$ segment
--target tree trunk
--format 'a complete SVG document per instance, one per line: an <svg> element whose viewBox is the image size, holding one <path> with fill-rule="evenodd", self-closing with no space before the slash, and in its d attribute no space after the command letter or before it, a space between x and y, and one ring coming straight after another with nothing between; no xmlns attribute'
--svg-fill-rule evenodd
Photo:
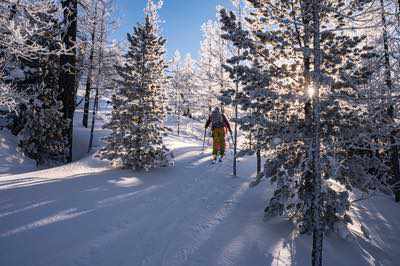
<svg viewBox="0 0 400 266"><path fill-rule="evenodd" d="M386 18L385 16L384 1L380 0L381 8L381 15L383 31L384 60L385 70L385 82L389 93L388 100L387 112L390 120L390 122L394 122L395 112L392 98L393 82L392 84L391 69L390 59L389 42L388 35ZM391 147L390 152L391 164L393 179L393 183L400 182L399 150L398 145L396 145L396 131L392 130L390 134L390 139ZM400 192L399 188L394 188L394 192L396 201L400 201Z"/></svg>
<svg viewBox="0 0 400 266"><path fill-rule="evenodd" d="M257 162L257 178L259 178L261 173L261 150L259 149L258 148L256 152Z"/></svg>
<svg viewBox="0 0 400 266"><path fill-rule="evenodd" d="M320 102L319 95L321 76L321 59L320 36L320 4L319 0L313 0L313 21L314 43L314 72L315 76L314 83L313 108L313 126L314 131L313 138L313 164L314 168L313 179L313 199L312 203L313 223L313 236L312 259L312 266L322 266L323 238L323 230L321 218L322 218L322 207L321 188L322 184L321 175L320 148Z"/></svg>
<svg viewBox="0 0 400 266"><path fill-rule="evenodd" d="M238 116L238 108L237 99L235 99L235 113L234 130L234 142L233 169L233 176L237 176L237 148L238 130L238 122L237 124ZM238 78L237 76L235 94L235 98L236 98L238 93L239 87L239 83ZM239 50L238 49L238 54L240 54Z"/></svg>
<svg viewBox="0 0 400 266"><path fill-rule="evenodd" d="M181 102L180 97L182 96L178 95L178 100L177 98L178 104L178 109L177 109L178 111L177 116L178 114L177 121L177 133L179 137L180 135L180 126L181 120L180 122L181 118Z"/></svg>
<svg viewBox="0 0 400 266"><path fill-rule="evenodd" d="M302 39L301 31L297 31L299 47L303 47L303 63L304 93L306 96L306 100L304 104L304 114L305 118L304 123L304 143L306 151L307 160L307 165L302 177L301 182L300 195L302 202L303 200L305 214L303 222L304 226L304 233L312 231L312 214L311 212L313 188L312 182L313 178L312 151L312 122L313 118L312 105L312 95L307 95L311 85L311 76L310 72L311 58L310 48L311 36L310 28L311 16L311 9L310 0L304 0L300 2L301 8L301 12L302 22L304 26L304 34Z"/></svg>
<svg viewBox="0 0 400 266"><path fill-rule="evenodd" d="M237 72L238 70L237 68L236 70L235 92L234 115L235 117L234 126L234 145L233 172L233 176L237 177L237 149L238 129L238 104L237 100L239 91L239 76ZM238 2L239 22L239 26L241 29L242 21L242 14L241 1ZM237 55L239 59L241 53L241 49L239 47L237 50ZM239 61L236 66L238 69L239 65Z"/></svg>
<svg viewBox="0 0 400 266"><path fill-rule="evenodd" d="M97 19L97 7L98 3L97 0L95 0L95 3L93 20L91 36L91 47L89 59L89 67L86 81L86 85L84 101L84 110L82 123L84 127L88 127L89 110L90 104L91 84L94 65L94 61L95 39L96 35Z"/></svg>
<svg viewBox="0 0 400 266"><path fill-rule="evenodd" d="M98 111L99 91L98 87L97 86L95 89L96 93L95 94L95 99L93 107L92 116L91 130L90 135L88 150L88 152L89 154L93 146L94 132L95 123L97 111Z"/></svg>
<svg viewBox="0 0 400 266"><path fill-rule="evenodd" d="M65 29L64 33L62 35L62 41L65 47L69 51L60 56L60 63L61 67L60 74L59 85L61 92L61 99L63 103L63 111L65 119L69 120L69 126L65 135L67 139L67 143L68 151L66 151L67 162L72 162L73 129L73 121L75 109L76 83L75 81L76 77L76 46L75 48L77 32L77 0L61 0L62 6L64 10L64 20L63 22Z"/></svg>
<svg viewBox="0 0 400 266"><path fill-rule="evenodd" d="M252 150L253 144L252 145L253 140L252 137L252 133L250 130L249 135L249 150Z"/></svg>

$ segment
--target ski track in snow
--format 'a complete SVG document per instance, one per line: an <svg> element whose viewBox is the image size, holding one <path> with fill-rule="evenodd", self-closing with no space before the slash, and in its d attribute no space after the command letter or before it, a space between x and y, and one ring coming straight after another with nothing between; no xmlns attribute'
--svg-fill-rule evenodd
<svg viewBox="0 0 400 266"><path fill-rule="evenodd" d="M255 166L253 158L240 159L239 165L239 178L230 176L232 159L228 156L224 162L211 165L209 151L203 152L200 142L189 138L172 136L167 140L174 151L176 163L174 167L153 170L149 173L110 169L107 164L92 157L84 158L74 163L60 167L23 174L0 177L0 265L14 266L72 266L101 265L114 266L174 266L235 265L239 266L278 265L309 265L310 237L295 237L291 223L281 218L264 221L262 211L271 189L268 182L263 182L256 188L248 188L254 174ZM325 253L326 265L393 265L400 249L398 221L399 215L391 213L390 207L380 211L373 203L369 203L368 212L357 213L357 217L365 220L372 236L370 242L360 239L352 243L331 238ZM386 235L384 229L390 230L391 236Z"/></svg>
<svg viewBox="0 0 400 266"><path fill-rule="evenodd" d="M183 265L208 239L210 239L213 233L216 229L229 215L234 207L234 204L226 204L214 214L215 215L207 219L203 219L204 221L195 225L191 228L190 239L185 245L184 247L179 247L177 253L172 257L172 261L164 261L163 265ZM241 186L238 191L235 192L230 200L234 203L235 201L239 200L243 193L247 191L249 183L245 182Z"/></svg>

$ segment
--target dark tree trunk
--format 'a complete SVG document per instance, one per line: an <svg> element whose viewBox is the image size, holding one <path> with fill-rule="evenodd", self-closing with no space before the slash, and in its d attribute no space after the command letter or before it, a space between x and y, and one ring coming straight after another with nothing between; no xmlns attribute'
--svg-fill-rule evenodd
<svg viewBox="0 0 400 266"><path fill-rule="evenodd" d="M302 233L310 232L312 229L312 215L311 211L313 187L312 188L313 178L312 149L312 122L313 118L312 101L312 96L308 94L308 98L304 104L304 113L305 117L304 122L304 138L307 160L307 165L301 180L300 197L304 204L305 212L305 217L303 223L304 225ZM311 41L311 5L310 0L303 0L301 3L301 17L302 19L304 35L302 36L299 30L297 30L297 35L299 46L304 48L303 55L303 72L304 84L303 86L304 94L307 95L311 85L311 55L310 51Z"/></svg>
<svg viewBox="0 0 400 266"><path fill-rule="evenodd" d="M95 95L95 99L92 114L92 118L91 129L89 143L88 150L88 152L89 154L93 146L94 132L95 123L96 119L96 115L98 110L99 92L99 90L97 86L95 90L96 91Z"/></svg>
<svg viewBox="0 0 400 266"><path fill-rule="evenodd" d="M256 152L257 162L257 178L259 178L261 173L261 150L259 149L258 148Z"/></svg>
<svg viewBox="0 0 400 266"><path fill-rule="evenodd" d="M84 127L88 127L89 110L90 104L90 98L92 81L92 77L94 65L94 61L95 39L96 35L97 19L97 0L95 3L95 8L94 12L92 29L91 36L91 48L89 58L89 68L87 76L86 83L84 102L84 110L82 123Z"/></svg>
<svg viewBox="0 0 400 266"><path fill-rule="evenodd" d="M69 119L69 127L65 134L67 138L67 146L69 149L66 153L67 159L70 163L72 160L73 128L73 121L75 109L76 83L76 46L75 48L77 32L77 0L61 0L62 6L64 10L64 19L63 23L65 27L65 31L62 35L62 41L69 53L62 54L60 57L60 63L61 67L59 83L61 92L61 99L63 103L63 111L65 119Z"/></svg>
<svg viewBox="0 0 400 266"><path fill-rule="evenodd" d="M250 130L249 135L249 150L252 150L253 144L252 133Z"/></svg>
<svg viewBox="0 0 400 266"><path fill-rule="evenodd" d="M321 37L320 32L320 15L321 5L320 0L312 0L313 28L313 33L314 75L315 79L312 112L313 110L313 187L313 198L312 203L313 225L313 235L312 258L312 266L322 266L323 242L324 232L323 234L322 215L322 185L321 174L320 151L320 99L319 93L321 78L321 62L322 64L320 41Z"/></svg>

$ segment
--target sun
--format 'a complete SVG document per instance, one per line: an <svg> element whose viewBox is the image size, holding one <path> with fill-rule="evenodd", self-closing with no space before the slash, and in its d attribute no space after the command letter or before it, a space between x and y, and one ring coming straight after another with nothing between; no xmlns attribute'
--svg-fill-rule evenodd
<svg viewBox="0 0 400 266"><path fill-rule="evenodd" d="M311 85L307 87L307 93L308 97L312 99L314 97L315 93L315 89L313 85L311 83Z"/></svg>

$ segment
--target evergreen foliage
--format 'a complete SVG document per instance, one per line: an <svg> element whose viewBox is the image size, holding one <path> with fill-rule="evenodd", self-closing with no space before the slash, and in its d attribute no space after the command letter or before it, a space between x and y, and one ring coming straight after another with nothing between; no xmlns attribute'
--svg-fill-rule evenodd
<svg viewBox="0 0 400 266"><path fill-rule="evenodd" d="M15 102L14 109L16 113L14 121L13 132L19 135L19 147L24 154L33 159L39 164L56 164L66 162L70 149L68 142L62 131L67 129L68 121L62 115L63 104L60 100L60 90L58 84L60 54L63 50L61 43L61 27L58 20L59 12L57 4L52 1L45 0L32 3L15 3L10 11L10 21L3 24L2 33L6 40L10 41L9 46L4 48L3 53L7 56L4 65L4 80L12 89Z"/></svg>
<svg viewBox="0 0 400 266"><path fill-rule="evenodd" d="M165 133L163 122L164 118L165 98L164 88L165 80L164 72L166 67L164 59L165 47L165 39L159 36L156 25L148 14L144 23L136 26L132 35L128 33L129 48L122 65L117 65L116 69L120 77L118 81L119 85L117 92L112 98L113 108L111 121L104 127L113 131L106 139L106 146L101 152L101 157L112 161L114 165L126 168L147 170L168 164L168 151L164 145L162 138Z"/></svg>
<svg viewBox="0 0 400 266"><path fill-rule="evenodd" d="M314 159L312 137L317 121L313 120L311 107L314 79L322 84L319 105L321 152L321 172L323 180L322 197L322 216L323 228L328 231L338 231L343 229L350 220L346 213L350 206L349 191L355 188L366 191L386 188L387 168L381 158L373 153L375 125L370 122L366 103L362 89L369 79L371 72L362 65L365 60L375 57L370 47L365 45L365 36L361 34L349 34L344 30L339 30L349 24L347 15L333 12L340 6L350 10L350 4L328 1L321 9L321 35L320 40L323 57L320 76L312 72L315 56L314 51L312 15L313 7L311 1L279 1L265 2L249 0L250 11L245 20L251 26L243 28L234 13L221 10L221 17L225 37L243 52L228 60L226 68L231 74L232 80L239 79L243 90L234 98L234 90L226 90L222 98L226 103L232 103L234 99L245 113L238 121L242 130L251 131L256 135L257 143L254 149L262 149L267 156L264 174L276 185L275 192L266 209L266 215L287 215L295 222L302 233L311 232L313 227L312 206L314 191L312 180L314 172ZM361 3L358 7L358 15L364 11Z"/></svg>

